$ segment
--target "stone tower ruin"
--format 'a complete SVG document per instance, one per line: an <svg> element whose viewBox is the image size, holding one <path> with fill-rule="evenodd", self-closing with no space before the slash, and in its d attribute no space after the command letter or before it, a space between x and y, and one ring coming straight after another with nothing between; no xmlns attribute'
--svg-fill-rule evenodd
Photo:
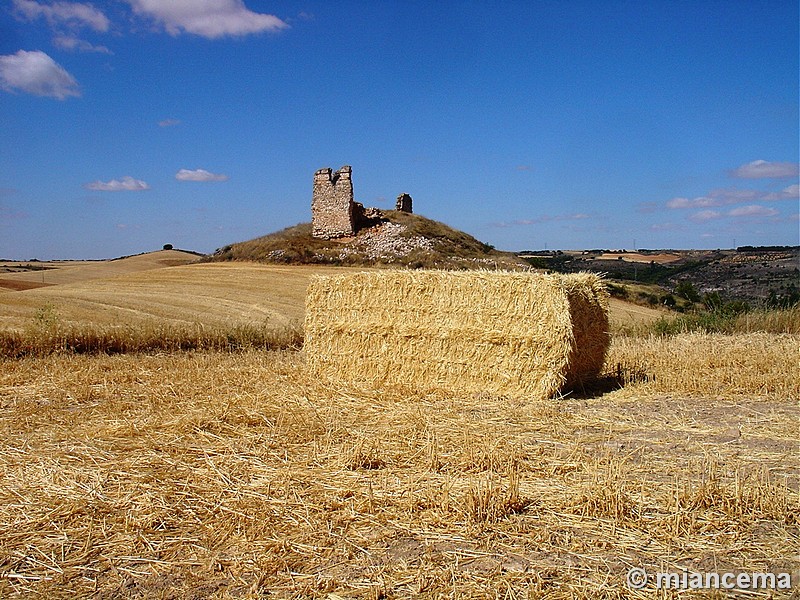
<svg viewBox="0 0 800 600"><path fill-rule="evenodd" d="M328 167L317 170L314 175L312 203L312 237L330 239L352 237L360 230L380 224L385 219L382 210L372 207L367 209L360 203L354 201L354 197L351 166L344 165L337 172ZM397 197L395 210L412 214L412 198L408 193L402 193Z"/></svg>
<svg viewBox="0 0 800 600"><path fill-rule="evenodd" d="M315 172L314 178L312 204L312 236L320 238L328 239L354 236L356 229L356 216L354 210L354 200L351 174L352 170L351 166L345 165L333 173L331 168L323 168Z"/></svg>
<svg viewBox="0 0 800 600"><path fill-rule="evenodd" d="M397 197L395 210L402 212L408 213L412 213L412 197L406 193L402 193Z"/></svg>

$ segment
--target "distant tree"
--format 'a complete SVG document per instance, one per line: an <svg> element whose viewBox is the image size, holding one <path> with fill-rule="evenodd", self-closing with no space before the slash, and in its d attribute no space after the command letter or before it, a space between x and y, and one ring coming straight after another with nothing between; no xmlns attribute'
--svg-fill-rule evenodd
<svg viewBox="0 0 800 600"><path fill-rule="evenodd" d="M163 249L164 250L171 250L173 249L173 245L171 244L164 244Z"/></svg>

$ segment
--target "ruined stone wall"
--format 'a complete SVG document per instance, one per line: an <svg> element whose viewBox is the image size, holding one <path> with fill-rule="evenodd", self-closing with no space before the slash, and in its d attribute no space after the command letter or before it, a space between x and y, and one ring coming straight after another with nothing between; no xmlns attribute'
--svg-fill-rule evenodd
<svg viewBox="0 0 800 600"><path fill-rule="evenodd" d="M334 172L329 168L321 169L315 172L312 202L312 236L327 239L354 236L356 227L354 209L354 200L350 166L346 165Z"/></svg>

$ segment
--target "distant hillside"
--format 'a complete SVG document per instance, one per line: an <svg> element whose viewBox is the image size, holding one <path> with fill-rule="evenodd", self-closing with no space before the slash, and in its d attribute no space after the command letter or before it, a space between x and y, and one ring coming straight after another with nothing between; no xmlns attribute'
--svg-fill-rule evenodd
<svg viewBox="0 0 800 600"><path fill-rule="evenodd" d="M197 261L201 255L195 252L171 249L150 252L108 260L76 261L24 262L10 262L0 263L0 288L16 290L23 290L54 285L75 283L173 266L185 265Z"/></svg>
<svg viewBox="0 0 800 600"><path fill-rule="evenodd" d="M383 217L373 226L360 230L354 237L328 240L311 237L311 223L304 223L258 238L225 246L206 259L210 261L251 261L281 264L316 264L362 266L392 265L419 268L467 269L472 268L520 268L528 265L511 253L501 252L465 233L419 215L395 211L383 211Z"/></svg>
<svg viewBox="0 0 800 600"><path fill-rule="evenodd" d="M680 294L679 289L687 290L688 283L695 290L698 301L707 294L716 294L724 301L742 301L755 305L782 306L787 307L797 304L800 299L800 246L781 246L761 247L743 246L733 250L676 250L666 251L644 250L634 253L619 251L613 252L598 250L579 252L526 253L522 255L533 267L563 272L590 271L604 273L610 279L628 283L660 285L664 294L671 293Z"/></svg>

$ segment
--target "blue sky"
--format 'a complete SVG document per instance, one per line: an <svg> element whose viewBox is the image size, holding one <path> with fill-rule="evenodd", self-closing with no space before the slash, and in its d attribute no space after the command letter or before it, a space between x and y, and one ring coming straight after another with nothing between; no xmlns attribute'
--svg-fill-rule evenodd
<svg viewBox="0 0 800 600"><path fill-rule="evenodd" d="M280 2L253 0L121 0L101 1L0 0L0 258L106 258L158 249L165 243L203 252L309 220L313 171L351 164L357 201L389 209L400 192L412 194L416 212L464 230L501 249L658 248L727 248L734 244L800 244L798 213L798 4L796 0L479 2Z"/></svg>

